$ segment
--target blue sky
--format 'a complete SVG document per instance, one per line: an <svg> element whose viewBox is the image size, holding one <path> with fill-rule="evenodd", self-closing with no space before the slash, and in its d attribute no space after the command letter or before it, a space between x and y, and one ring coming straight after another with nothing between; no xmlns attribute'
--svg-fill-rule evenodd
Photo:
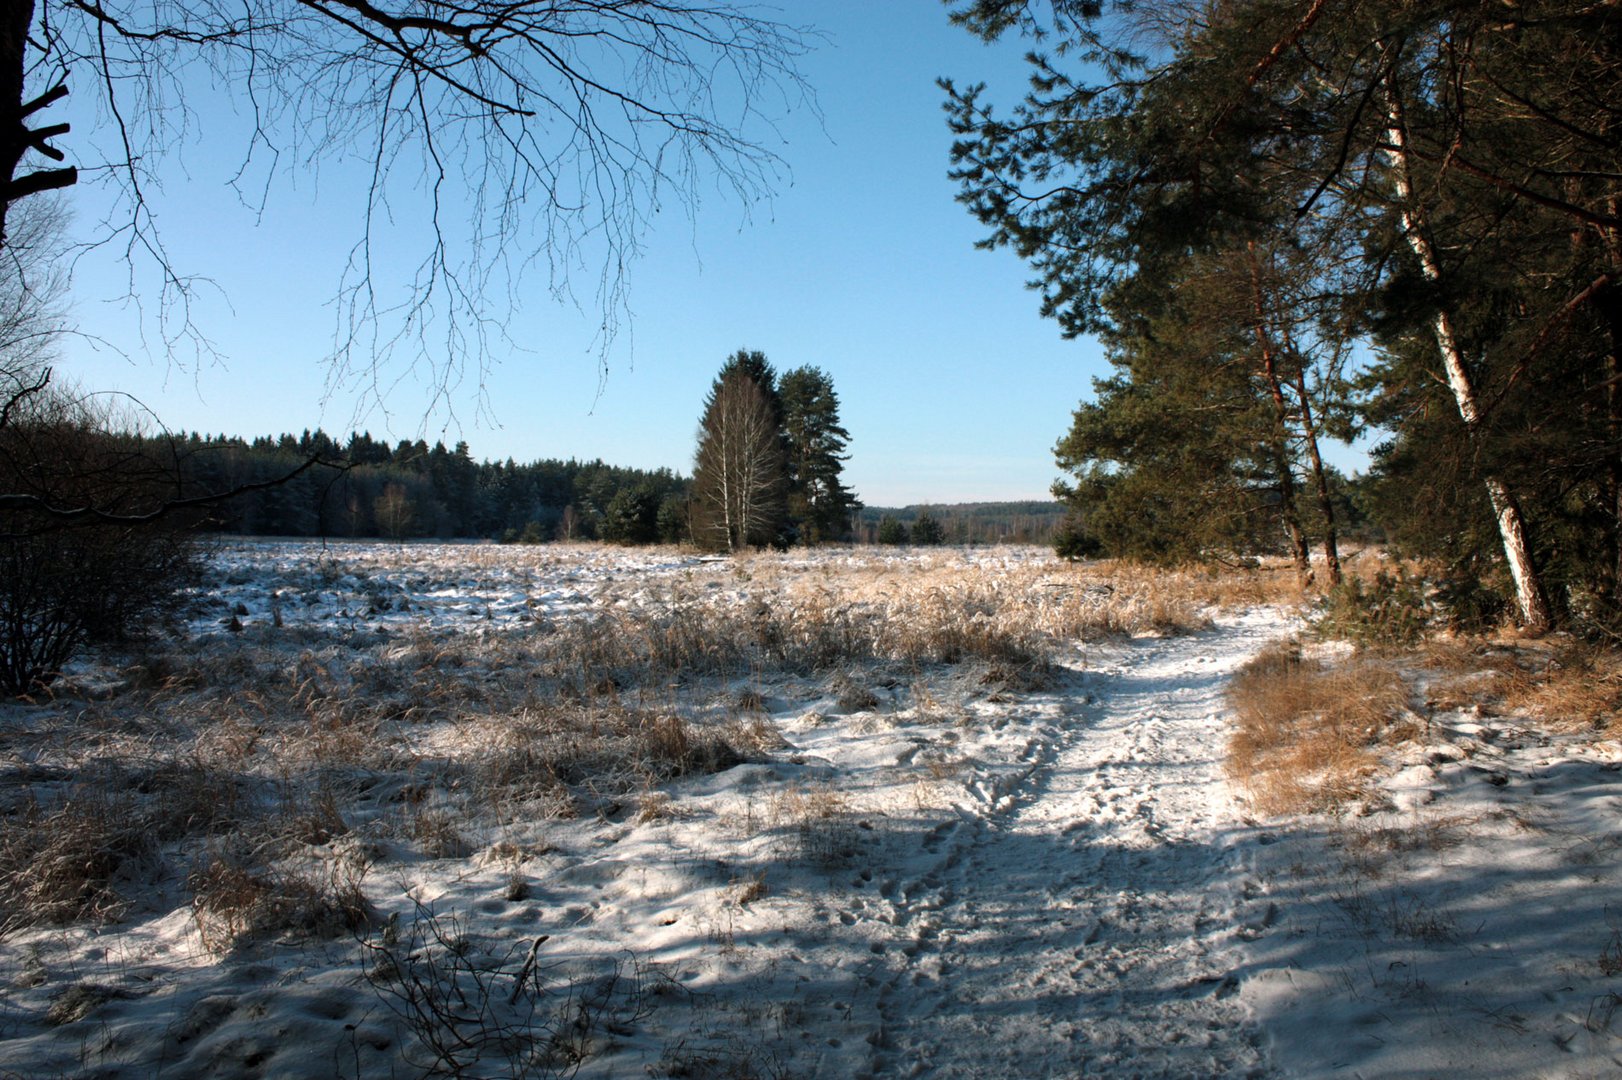
<svg viewBox="0 0 1622 1080"><path fill-rule="evenodd" d="M470 385L434 410L409 378L389 394L386 410L357 415L353 396L325 394L322 358L332 347L331 298L359 225L353 180L338 169L280 175L260 216L226 184L241 155L238 141L215 153L205 137L167 165L155 203L160 227L178 266L210 280L193 315L221 352L219 363L170 358L122 302L124 271L104 255L80 261L74 310L83 330L120 348L69 344L62 370L87 388L130 392L173 429L253 435L320 426L338 434L357 422L378 437L467 440L479 458L601 458L617 464L689 470L701 401L725 356L741 347L763 350L779 370L814 363L832 376L852 438L846 480L870 506L1045 497L1056 472L1050 450L1105 363L1094 342L1063 340L1024 284L1028 271L1012 253L974 250L981 229L953 199L939 77L988 82L997 100L1010 103L1025 87L1021 42L986 45L951 25L937 0L818 0L782 16L814 25L826 38L802 64L822 113L799 110L780 123L778 151L791 171L770 201L749 206L710 196L695 216L661 214L631 275L631 324L621 333L602 383L593 338L599 318L586 288L577 307L551 300L538 274L510 330L521 351L498 347L486 386L494 417L478 415ZM81 225L93 227L98 215L88 196L74 204Z"/></svg>

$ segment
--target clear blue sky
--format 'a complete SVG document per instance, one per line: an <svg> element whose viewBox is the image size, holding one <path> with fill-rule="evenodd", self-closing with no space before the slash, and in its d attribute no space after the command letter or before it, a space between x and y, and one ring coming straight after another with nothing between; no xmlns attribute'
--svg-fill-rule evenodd
<svg viewBox="0 0 1622 1080"><path fill-rule="evenodd" d="M689 472L701 402L723 358L740 346L762 350L779 370L813 363L832 375L851 440L846 479L868 505L1043 498L1056 474L1051 452L1075 405L1106 366L1094 342L1062 340L1054 323L1040 319L1026 268L1012 253L974 250L981 228L953 198L939 76L989 83L997 100L1010 103L1025 87L1021 42L986 45L951 25L937 0L821 0L791 8L784 21L808 21L827 38L802 64L822 112L797 111L781 123L779 152L792 172L771 201L749 207L710 196L694 221L677 212L661 215L631 278L632 323L623 331L600 386L589 281L578 308L552 301L539 274L511 329L524 351L498 350L487 387L494 418L478 416L471 387L433 411L409 378L359 424L381 438L467 439L476 458L572 457ZM155 346L143 346L129 305L111 302L126 286L119 266L100 255L79 263L74 311L86 332L118 344L125 354L70 343L62 370L87 388L127 390L174 429L252 435L321 426L340 435L358 421L353 397L325 397L321 357L331 350L333 317L327 305L359 226L352 180L339 170L281 176L262 216L245 207L226 182L240 159L240 140L211 148L206 137L168 165L154 206L176 264L213 282L193 315L224 356L221 363L175 362ZM98 213L82 199L74 204L81 226L94 227Z"/></svg>

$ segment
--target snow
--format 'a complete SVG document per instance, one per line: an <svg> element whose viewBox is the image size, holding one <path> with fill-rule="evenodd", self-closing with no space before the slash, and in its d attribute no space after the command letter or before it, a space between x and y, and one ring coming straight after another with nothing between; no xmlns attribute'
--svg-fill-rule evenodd
<svg viewBox="0 0 1622 1080"><path fill-rule="evenodd" d="M1225 772L1225 681L1266 643L1301 629L1296 612L1258 607L1214 611L1208 631L1064 645L1057 674L1034 690L984 684L976 667L848 673L871 697L841 698L841 680L756 671L717 690L755 698L776 745L757 760L663 785L582 816L469 824L471 855L396 859L383 844L364 885L407 973L393 982L369 980L384 939L268 940L221 954L206 949L183 891L156 887L121 923L18 930L0 941L0 1076L195 1077L408 1076L427 1062L383 987L407 988L436 956L436 930L473 969L544 974L556 1072L586 1076L1606 1076L1622 1063L1613 1015L1622 1004L1622 913L1608 910L1622 870L1622 750L1589 737L1551 734L1520 718L1437 715L1424 742L1400 749L1359 817L1256 820ZM386 652L413 638L532 633L549 623L665 601L661 582L695 586L723 613L787 579L891 581L934 567L1066 572L1034 549L796 553L741 565L671 551L265 543L222 546L188 632L204 643L235 616L246 627L343 627ZM417 753L449 754L496 722L464 717L411 730ZM0 710L0 771L18 769L37 714ZM508 1075L510 1044L489 1043L468 1075ZM510 979L478 1004L514 1024Z"/></svg>

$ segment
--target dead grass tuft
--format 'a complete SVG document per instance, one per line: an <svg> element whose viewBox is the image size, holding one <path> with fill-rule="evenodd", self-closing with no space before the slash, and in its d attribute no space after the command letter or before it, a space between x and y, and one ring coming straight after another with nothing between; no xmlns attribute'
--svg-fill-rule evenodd
<svg viewBox="0 0 1622 1080"><path fill-rule="evenodd" d="M1229 743L1229 773L1250 792L1256 808L1263 813L1332 810L1359 796L1375 766L1374 749L1412 736L1416 730L1406 721L1408 686L1392 665L1359 656L1332 666L1304 659L1295 643L1269 648L1240 670L1229 685L1228 700L1235 713L1236 730Z"/></svg>
<svg viewBox="0 0 1622 1080"><path fill-rule="evenodd" d="M1333 834L1334 841L1344 854L1349 866L1364 878L1380 878L1393 857L1423 852L1435 854L1463 843L1475 819L1456 816L1420 817L1397 825L1377 825L1360 822L1349 823Z"/></svg>
<svg viewBox="0 0 1622 1080"><path fill-rule="evenodd" d="M794 854L819 866L830 867L842 865L856 853L858 846L858 826L853 820L847 800L843 795L825 786L803 789L792 786L773 798L771 818L792 840Z"/></svg>
<svg viewBox="0 0 1622 1080"><path fill-rule="evenodd" d="M427 859L455 859L464 858L473 852L474 846L460 829L463 816L448 808L439 807L417 806L409 815L410 836Z"/></svg>
<svg viewBox="0 0 1622 1080"><path fill-rule="evenodd" d="M0 936L30 925L87 919L106 920L117 918L126 906L114 884L136 863L156 857L155 839L138 796L89 784L75 790L54 805L27 804L21 813L12 815L0 832Z"/></svg>
<svg viewBox="0 0 1622 1080"><path fill-rule="evenodd" d="M188 877L188 886L193 894L193 916L204 948L223 954L244 943L264 937L288 934L298 937L326 937L363 930L371 924L374 912L360 885L368 867L340 860L313 871L274 867L258 860L256 853L216 851L204 858Z"/></svg>

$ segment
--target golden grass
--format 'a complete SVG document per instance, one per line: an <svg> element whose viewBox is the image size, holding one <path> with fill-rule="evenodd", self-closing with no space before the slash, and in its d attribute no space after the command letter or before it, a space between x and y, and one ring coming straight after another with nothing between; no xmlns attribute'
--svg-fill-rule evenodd
<svg viewBox="0 0 1622 1080"><path fill-rule="evenodd" d="M246 940L270 936L328 937L364 929L372 920L373 910L361 886L367 867L339 861L312 871L272 866L259 860L257 853L214 852L203 858L187 878L193 895L193 916L204 948L223 954Z"/></svg>
<svg viewBox="0 0 1622 1080"><path fill-rule="evenodd" d="M289 867L349 844L402 839L427 857L462 857L486 825L597 812L643 800L639 814L666 814L655 788L673 778L768 755L783 744L763 697L767 682L808 676L834 686L845 712L879 708L872 685L900 680L928 688L934 668L964 664L976 684L1003 695L1042 687L1076 645L1109 636L1198 632L1213 606L1299 601L1292 572L1277 569L1154 571L1115 562L1076 566L993 549L971 552L855 552L808 566L800 552L737 559L731 573L619 580L585 612L489 633L439 632L428 627L352 636L347 628L261 621L237 633L132 655L120 673L124 688L108 699L83 703L69 723L15 732L0 797L0 933L39 923L117 917L126 905L121 892L176 875L192 882L199 929L218 944L297 923L321 895L343 908L332 886ZM812 792L779 809L800 851L818 861L837 862L854 829L834 793ZM555 572L560 556L550 549L468 548L465 562L538 577ZM413 552L376 545L322 568L331 579L397 566ZM561 555L605 565L624 557L616 550L591 548ZM245 848L259 852L258 861L220 855ZM299 596L285 591L277 604L295 611Z"/></svg>
<svg viewBox="0 0 1622 1080"><path fill-rule="evenodd" d="M1483 714L1518 714L1554 730L1591 732L1606 737L1622 737L1622 650L1561 635L1531 640L1507 634L1486 638L1442 638L1430 640L1414 657L1427 675L1426 706L1435 711L1473 710Z"/></svg>
<svg viewBox="0 0 1622 1080"><path fill-rule="evenodd" d="M1231 775L1247 790L1257 811L1269 814L1335 809L1359 796L1376 766L1375 749L1412 736L1416 731L1407 720L1408 685L1392 665L1365 657L1354 657L1332 666L1303 658L1295 644L1266 649L1236 674L1227 691L1237 727L1230 741L1228 767Z"/></svg>
<svg viewBox="0 0 1622 1080"><path fill-rule="evenodd" d="M53 806L29 800L18 812L10 813L0 831L0 934L40 923L114 919L124 912L125 901L114 884L133 862L152 858L157 851L136 796L88 783L71 791Z"/></svg>
<svg viewBox="0 0 1622 1080"><path fill-rule="evenodd" d="M1622 652L1613 647L1601 647L1574 641L1560 642L1543 663L1534 662L1532 668L1506 686L1503 696L1505 709L1530 713L1561 730L1588 730L1610 737L1622 736Z"/></svg>

